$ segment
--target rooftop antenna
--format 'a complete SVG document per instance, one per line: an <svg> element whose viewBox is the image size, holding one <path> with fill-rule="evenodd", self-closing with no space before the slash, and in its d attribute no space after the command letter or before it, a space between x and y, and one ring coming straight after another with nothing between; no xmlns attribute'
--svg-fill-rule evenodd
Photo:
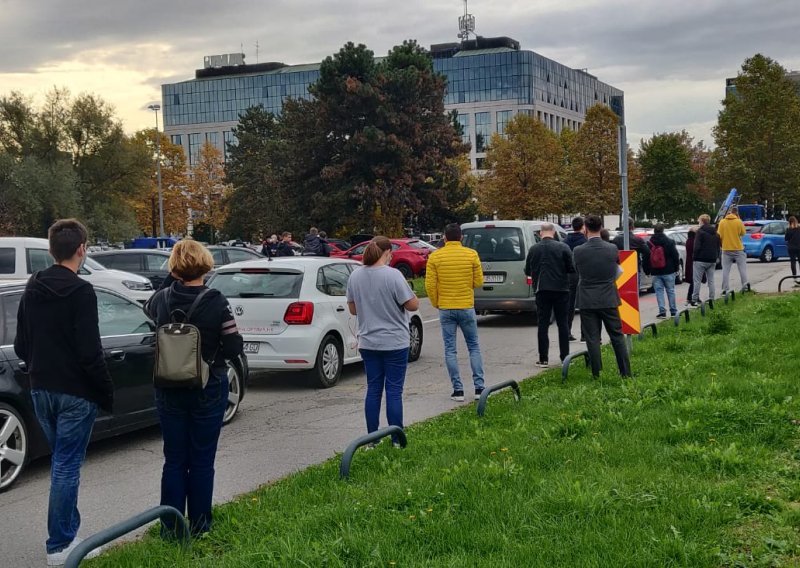
<svg viewBox="0 0 800 568"><path fill-rule="evenodd" d="M468 13L468 0L464 0L464 15L459 18L459 32L458 37L464 42L468 40L471 33L474 34L475 30L475 18L473 15Z"/></svg>

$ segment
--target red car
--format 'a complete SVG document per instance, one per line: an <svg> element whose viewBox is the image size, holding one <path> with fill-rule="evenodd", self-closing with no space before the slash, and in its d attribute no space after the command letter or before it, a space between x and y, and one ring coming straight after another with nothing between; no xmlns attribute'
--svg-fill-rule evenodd
<svg viewBox="0 0 800 568"><path fill-rule="evenodd" d="M390 239L392 244L392 259L390 265L400 271L406 279L410 279L416 276L424 275L429 254L438 249L426 242L418 239ZM343 252L332 250L330 254L335 257L347 257L358 261L362 260L364 251L369 242L363 242Z"/></svg>

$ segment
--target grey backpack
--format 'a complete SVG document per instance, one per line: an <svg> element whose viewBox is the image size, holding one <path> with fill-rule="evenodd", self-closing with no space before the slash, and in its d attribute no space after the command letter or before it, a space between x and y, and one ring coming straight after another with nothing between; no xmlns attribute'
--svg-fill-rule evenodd
<svg viewBox="0 0 800 568"><path fill-rule="evenodd" d="M162 388L187 388L202 389L207 385L209 374L209 366L202 356L200 330L191 323L191 317L202 299L209 290L205 288L194 300L188 312L177 310L170 312L170 322L159 327L156 334L156 348L154 374L154 386ZM165 291L165 299L167 310L169 310L170 288ZM179 315L183 315L183 321L177 321Z"/></svg>

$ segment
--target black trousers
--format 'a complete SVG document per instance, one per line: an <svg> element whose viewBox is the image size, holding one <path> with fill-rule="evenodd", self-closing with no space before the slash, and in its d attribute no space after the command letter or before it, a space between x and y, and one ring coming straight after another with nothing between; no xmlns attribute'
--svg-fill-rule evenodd
<svg viewBox="0 0 800 568"><path fill-rule="evenodd" d="M568 319L568 324L570 331L570 335L573 324L575 312L577 290L579 279L578 275L576 274L569 274L569 296Z"/></svg>
<svg viewBox="0 0 800 568"><path fill-rule="evenodd" d="M560 357L562 361L569 353L569 339L570 331L568 321L569 293L554 291L538 291L536 295L538 322L538 339L539 361L548 361L549 347L549 340L548 333L552 314L554 314L558 332Z"/></svg>
<svg viewBox="0 0 800 568"><path fill-rule="evenodd" d="M602 369L601 348L601 333L603 325L610 337L612 346L615 354L620 375L624 377L631 377L630 363L624 336L622 332L622 324L617 308L593 309L585 309L580 310L582 333L586 341L591 363L592 373L596 378Z"/></svg>
<svg viewBox="0 0 800 568"><path fill-rule="evenodd" d="M800 249L790 249L788 250L790 261L791 271L793 276L797 276L797 262L800 261Z"/></svg>

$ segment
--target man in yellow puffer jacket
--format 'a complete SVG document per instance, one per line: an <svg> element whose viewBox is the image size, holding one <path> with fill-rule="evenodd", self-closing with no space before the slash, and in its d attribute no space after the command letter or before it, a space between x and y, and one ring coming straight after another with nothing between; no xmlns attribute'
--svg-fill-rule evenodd
<svg viewBox="0 0 800 568"><path fill-rule="evenodd" d="M474 289L483 286L483 274L479 257L475 250L465 247L461 243L462 233L459 225L454 223L447 226L445 232L445 246L429 255L426 270L426 290L433 307L439 309L439 314L444 344L446 366L453 386L452 399L460 402L464 400L464 389L460 376L456 347L457 329L461 329L468 348L476 399L479 398L484 389L484 379L482 359L478 337L477 320L474 308Z"/></svg>
<svg viewBox="0 0 800 568"><path fill-rule="evenodd" d="M748 282L746 266L747 258L741 238L746 234L744 225L738 216L738 209L734 206L726 217L719 222L718 232L721 242L721 257L723 271L722 284L723 293L730 291L729 278L732 265L736 264L739 272L742 292L748 288Z"/></svg>

